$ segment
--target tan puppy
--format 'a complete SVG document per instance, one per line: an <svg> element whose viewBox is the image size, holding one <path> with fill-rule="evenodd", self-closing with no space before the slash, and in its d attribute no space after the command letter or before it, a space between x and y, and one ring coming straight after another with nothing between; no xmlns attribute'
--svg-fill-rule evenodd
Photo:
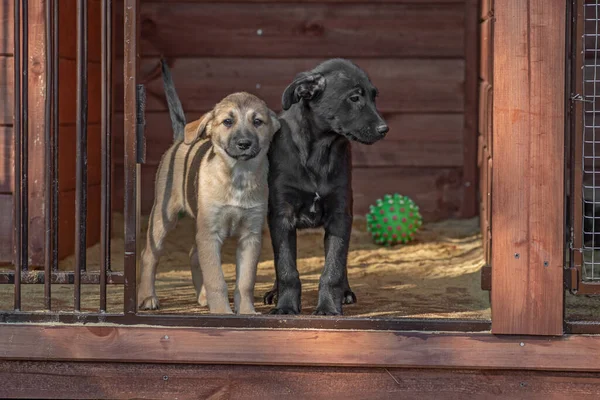
<svg viewBox="0 0 600 400"><path fill-rule="evenodd" d="M199 303L205 306L207 301L211 313L231 313L227 287L221 266L221 247L224 240L231 236L238 236L236 286L234 296L235 312L241 314L255 314L253 296L256 271L261 246L262 230L267 211L268 195L267 175L268 171L267 152L273 136L280 126L276 116L261 99L247 93L230 94L198 120L185 125L184 135L178 134L185 120L179 101L173 87L167 67L163 63L163 74L176 141L163 156L156 176L154 205L150 217L146 246L141 256L141 272L138 293L138 305L140 309L157 309L160 305L154 290L156 269L166 233L175 227L179 212L183 211L196 219L196 243L190 252L192 275Z"/></svg>

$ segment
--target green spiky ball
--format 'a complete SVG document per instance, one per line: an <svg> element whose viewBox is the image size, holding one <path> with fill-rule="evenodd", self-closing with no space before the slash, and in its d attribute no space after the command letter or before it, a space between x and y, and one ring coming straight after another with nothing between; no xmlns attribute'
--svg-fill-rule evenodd
<svg viewBox="0 0 600 400"><path fill-rule="evenodd" d="M399 243L407 243L414 239L414 235L422 224L422 217L419 212L419 208L409 197L397 194L391 195L387 194L383 199L378 199L375 205L370 205L370 212L366 215L368 232L370 232L375 243L383 245L393 245Z"/></svg>

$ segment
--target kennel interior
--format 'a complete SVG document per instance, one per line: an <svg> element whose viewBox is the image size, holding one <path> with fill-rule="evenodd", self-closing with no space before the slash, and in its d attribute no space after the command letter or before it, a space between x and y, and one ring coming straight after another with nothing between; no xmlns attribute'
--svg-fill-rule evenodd
<svg viewBox="0 0 600 400"><path fill-rule="evenodd" d="M132 278L132 254L141 250L154 193L153 179L162 153L170 146L172 135L162 87L158 57L163 54L171 66L174 79L189 121L198 117L229 92L245 90L259 95L275 110L280 110L281 92L297 73L311 68L320 61L335 56L348 57L365 69L380 92L378 107L391 128L387 138L372 146L353 145L355 221L348 263L350 281L359 303L344 307L345 316L355 317L468 319L490 321L489 285L491 260L492 180L493 19L489 1L354 2L350 1L273 2L141 1L139 15L129 16L121 1L69 0L29 3L28 20L14 26L14 0L0 0L0 17L4 20L0 53L1 84L3 152L1 166L0 259L6 266L1 275L0 310L13 310L16 287L20 287L20 311L69 311L118 313L135 311L130 291L123 284ZM157 293L162 307L157 314L203 314L208 311L196 303L188 259L193 236L193 221L184 218L170 235L158 268ZM364 215L369 205L388 192L408 195L420 206L425 222L413 243L386 248L373 244L366 230ZM310 313L316 304L317 285L323 262L323 234L319 230L298 232L298 265L303 284L303 313ZM270 307L262 304L262 296L275 278L269 238L266 229L255 291L256 310L266 314ZM134 90L124 75L146 88L145 151L136 151ZM566 294L566 314L582 320L600 317L600 304L591 297ZM19 56L13 49L13 30L28 26L28 53L27 74L14 74ZM233 242L224 247L224 270L231 289L235 275ZM15 286L14 259L27 269L20 276L22 285ZM77 40L78 24L88 28L87 39ZM27 237L28 253L13 251ZM13 125L13 111L22 116L20 127ZM17 76L28 82L19 90L13 79ZM53 267L51 286L41 284ZM27 202L28 214L12 212ZM137 25L139 40L125 29ZM47 226L58 227L58 235L48 235ZM139 69L132 60L136 50L140 52ZM29 98L14 102L14 96L26 92ZM24 165L28 165L28 181L21 180ZM86 48L87 60L77 51ZM139 209L139 228L134 226Z"/></svg>

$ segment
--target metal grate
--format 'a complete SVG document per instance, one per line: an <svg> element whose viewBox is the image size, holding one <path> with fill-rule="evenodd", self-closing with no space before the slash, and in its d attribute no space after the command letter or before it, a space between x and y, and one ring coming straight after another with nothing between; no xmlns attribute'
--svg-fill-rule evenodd
<svg viewBox="0 0 600 400"><path fill-rule="evenodd" d="M582 68L583 75L581 91L582 96L576 100L583 102L583 144L581 165L583 174L582 183L583 219L582 223L583 233L583 260L581 272L581 278L583 282L600 282L600 146L600 103L596 101L600 96L600 65L599 61L600 45L600 0L587 1L583 5L583 19L582 52L583 61Z"/></svg>

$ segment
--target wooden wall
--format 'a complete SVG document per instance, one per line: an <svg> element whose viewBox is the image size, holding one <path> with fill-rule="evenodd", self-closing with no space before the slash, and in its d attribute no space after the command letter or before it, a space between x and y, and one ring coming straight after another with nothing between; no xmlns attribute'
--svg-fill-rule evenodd
<svg viewBox="0 0 600 400"><path fill-rule="evenodd" d="M386 193L397 192L411 196L420 206L426 218L435 219L458 216L468 217L477 214L476 192L477 182L476 160L477 142L477 38L478 5L476 0L380 0L368 2L351 0L330 0L299 2L264 0L220 1L147 1L141 1L142 79L147 79L147 163L142 166L142 213L148 213L153 201L154 177L161 155L171 144L172 136L157 59L161 54L171 61L174 80L189 120L198 117L231 91L247 90L261 97L275 110L280 110L281 93L298 72L310 69L324 59L339 56L352 59L368 72L381 94L378 104L391 128L386 140L371 146L353 146L355 211L362 214L374 200ZM115 138L113 155L115 162L115 194L113 208L123 210L122 69L115 68ZM122 6L116 3L116 27L122 27Z"/></svg>
<svg viewBox="0 0 600 400"><path fill-rule="evenodd" d="M59 258L73 254L75 229L74 218L75 203L76 83L76 0L60 0L59 47L59 196ZM46 169L44 127L44 111L46 72L45 67L45 1L29 2L29 198L29 234L30 264L43 266L44 256L45 209L44 205L45 185L44 174ZM14 184L13 111L13 0L0 0L0 105L0 185L0 263L12 262L13 211L12 204ZM89 47L88 146L88 222L87 241L90 246L99 240L100 202L100 0L88 0Z"/></svg>

